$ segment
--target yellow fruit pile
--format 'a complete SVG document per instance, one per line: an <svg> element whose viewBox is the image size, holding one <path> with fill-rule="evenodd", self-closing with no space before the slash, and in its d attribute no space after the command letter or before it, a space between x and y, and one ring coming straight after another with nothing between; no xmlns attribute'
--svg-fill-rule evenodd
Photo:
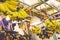
<svg viewBox="0 0 60 40"><path fill-rule="evenodd" d="M48 19L46 19L44 23L45 23L45 24L49 31L50 30L55 30L56 32L60 33L60 22L59 22L56 20L51 20L51 21Z"/></svg>
<svg viewBox="0 0 60 40"><path fill-rule="evenodd" d="M28 16L28 14L26 13L24 9L19 9L21 10L17 11L18 4L19 4L18 0L6 0L3 2L0 1L0 11L5 12L7 12L8 15L12 14L13 17L24 18Z"/></svg>
<svg viewBox="0 0 60 40"><path fill-rule="evenodd" d="M35 27L31 26L30 29L33 33L40 34L42 32L40 26L33 26Z"/></svg>
<svg viewBox="0 0 60 40"><path fill-rule="evenodd" d="M9 11L10 12L12 10L12 11L15 11L18 5L18 1L13 1L13 0L5 0L4 2L0 2L0 9L1 11L5 12L5 11ZM12 9L10 10L10 9Z"/></svg>

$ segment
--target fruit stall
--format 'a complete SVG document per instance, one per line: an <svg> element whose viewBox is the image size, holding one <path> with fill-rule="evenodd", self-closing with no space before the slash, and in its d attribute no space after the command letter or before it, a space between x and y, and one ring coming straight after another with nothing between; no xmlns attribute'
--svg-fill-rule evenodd
<svg viewBox="0 0 60 40"><path fill-rule="evenodd" d="M60 0L0 0L0 40L60 40Z"/></svg>

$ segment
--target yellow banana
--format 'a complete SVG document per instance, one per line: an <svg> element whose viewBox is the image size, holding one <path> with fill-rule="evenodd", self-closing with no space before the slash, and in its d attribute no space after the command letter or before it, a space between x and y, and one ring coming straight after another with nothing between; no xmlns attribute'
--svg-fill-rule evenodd
<svg viewBox="0 0 60 40"><path fill-rule="evenodd" d="M19 13L20 13L24 18L29 16L28 15L24 10L25 9L20 9Z"/></svg>
<svg viewBox="0 0 60 40"><path fill-rule="evenodd" d="M22 16L19 12L18 14L18 18L24 18L24 16Z"/></svg>
<svg viewBox="0 0 60 40"><path fill-rule="evenodd" d="M8 12L14 16L12 17L24 18L21 14L20 16L20 13L16 12Z"/></svg>
<svg viewBox="0 0 60 40"><path fill-rule="evenodd" d="M60 34L60 30L58 29L56 29L56 32Z"/></svg>
<svg viewBox="0 0 60 40"><path fill-rule="evenodd" d="M45 23L50 23L50 21L51 20L47 19L46 18Z"/></svg>
<svg viewBox="0 0 60 40"><path fill-rule="evenodd" d="M60 25L60 21L59 23L57 20L52 20L53 24L56 26Z"/></svg>
<svg viewBox="0 0 60 40"><path fill-rule="evenodd" d="M5 10L6 10L8 15L12 14L12 11L7 7L7 3L4 3Z"/></svg>
<svg viewBox="0 0 60 40"><path fill-rule="evenodd" d="M15 11L16 11L17 8L18 7L7 3L7 6L10 10Z"/></svg>
<svg viewBox="0 0 60 40"><path fill-rule="evenodd" d="M48 18L46 21L45 19L45 24L49 31L50 30L52 29L53 31L56 27Z"/></svg>
<svg viewBox="0 0 60 40"><path fill-rule="evenodd" d="M17 12L9 12L10 15L11 13L13 17L17 17L16 13L17 15Z"/></svg>
<svg viewBox="0 0 60 40"><path fill-rule="evenodd" d="M18 4L18 2L14 1L11 1L7 3L15 6L19 5Z"/></svg>
<svg viewBox="0 0 60 40"><path fill-rule="evenodd" d="M47 26L51 23L49 19L46 19L45 22L44 22L46 26Z"/></svg>
<svg viewBox="0 0 60 40"><path fill-rule="evenodd" d="M19 12L15 11L17 12L13 12L10 10L9 9L6 5L9 3L4 3L5 9L6 10L8 11L8 14L12 14L14 16L12 17L17 17L18 16L20 18L24 18L24 16L22 16Z"/></svg>
<svg viewBox="0 0 60 40"><path fill-rule="evenodd" d="M0 3L0 10L4 12L6 11L4 6L3 3Z"/></svg>

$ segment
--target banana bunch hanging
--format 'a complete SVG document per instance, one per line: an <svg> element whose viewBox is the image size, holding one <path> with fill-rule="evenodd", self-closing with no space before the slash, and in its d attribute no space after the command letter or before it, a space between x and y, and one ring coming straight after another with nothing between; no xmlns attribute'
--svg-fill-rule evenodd
<svg viewBox="0 0 60 40"><path fill-rule="evenodd" d="M57 33L60 33L60 22L56 20L52 20L52 21L56 27L55 30Z"/></svg>
<svg viewBox="0 0 60 40"><path fill-rule="evenodd" d="M38 34L42 33L40 26L33 26L35 27L31 26L29 29L34 33Z"/></svg>
<svg viewBox="0 0 60 40"><path fill-rule="evenodd" d="M55 29L55 25L52 23L53 22L48 19L46 19L44 23L45 23L45 24L49 31L50 30L54 30Z"/></svg>
<svg viewBox="0 0 60 40"><path fill-rule="evenodd" d="M24 18L28 16L28 14L24 11L26 10L22 9L18 11L17 10L18 4L19 4L18 0L0 0L0 11L4 12L8 12L8 15L12 14L13 17Z"/></svg>
<svg viewBox="0 0 60 40"><path fill-rule="evenodd" d="M48 19L46 19L44 23L45 23L45 24L49 31L50 30L55 30L56 32L60 33L60 22L59 22L56 20L51 20L51 21Z"/></svg>
<svg viewBox="0 0 60 40"><path fill-rule="evenodd" d="M17 1L13 0L0 0L0 10L4 12L6 11L10 11L8 12L12 11L10 10L15 11L18 5L18 1L16 0Z"/></svg>

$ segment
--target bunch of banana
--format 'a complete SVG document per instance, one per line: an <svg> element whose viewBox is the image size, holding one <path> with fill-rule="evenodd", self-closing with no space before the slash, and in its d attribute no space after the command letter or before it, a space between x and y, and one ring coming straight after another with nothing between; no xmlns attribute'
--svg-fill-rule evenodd
<svg viewBox="0 0 60 40"><path fill-rule="evenodd" d="M23 9L20 9L18 13L22 16L24 17L22 18L28 17L28 16L27 12ZM19 15L18 17L20 17Z"/></svg>
<svg viewBox="0 0 60 40"><path fill-rule="evenodd" d="M33 33L40 34L42 32L40 28L37 26L33 27L30 27L30 29Z"/></svg>
<svg viewBox="0 0 60 40"><path fill-rule="evenodd" d="M4 12L9 10L11 11L12 9L14 11L15 11L18 5L18 1L6 0L4 2L0 1L0 10ZM10 10L10 9L11 9L11 10Z"/></svg>
<svg viewBox="0 0 60 40"><path fill-rule="evenodd" d="M53 22L56 27L55 30L57 33L60 33L60 22L56 20L51 21Z"/></svg>
<svg viewBox="0 0 60 40"><path fill-rule="evenodd" d="M45 20L45 24L49 31L50 30L54 30L59 33L60 33L60 22L56 20L49 21L51 20L47 19Z"/></svg>
<svg viewBox="0 0 60 40"><path fill-rule="evenodd" d="M12 0L7 4L10 4L16 6L17 6L18 2L19 1Z"/></svg>
<svg viewBox="0 0 60 40"><path fill-rule="evenodd" d="M60 28L56 29L55 28L56 33L60 34Z"/></svg>
<svg viewBox="0 0 60 40"><path fill-rule="evenodd" d="M45 20L45 25L48 26L48 25L52 25L51 21L48 19Z"/></svg>
<svg viewBox="0 0 60 40"><path fill-rule="evenodd" d="M28 14L23 10L25 9L21 9L17 12L18 11L13 12L9 12L7 13L12 14L13 17L23 18L28 17Z"/></svg>
<svg viewBox="0 0 60 40"><path fill-rule="evenodd" d="M18 0L5 0L4 2L0 1L0 10L3 12L8 12L8 16L10 14L12 14L13 17L24 18L28 16L28 15L25 11L24 9L20 9L19 11L16 11L18 6Z"/></svg>
<svg viewBox="0 0 60 40"><path fill-rule="evenodd" d="M57 20L52 20L52 21L55 26L59 26L60 25L60 21L59 23Z"/></svg>
<svg viewBox="0 0 60 40"><path fill-rule="evenodd" d="M7 6L10 10L15 11L16 11L17 7L16 5L13 5L6 3Z"/></svg>
<svg viewBox="0 0 60 40"><path fill-rule="evenodd" d="M59 27L55 29L56 33L60 34L60 28Z"/></svg>
<svg viewBox="0 0 60 40"><path fill-rule="evenodd" d="M45 22L45 24L49 31L50 30L54 30L55 29L55 25L52 23L53 22L48 19L46 19Z"/></svg>
<svg viewBox="0 0 60 40"><path fill-rule="evenodd" d="M6 11L5 8L1 2L0 5L0 10L4 11L5 12Z"/></svg>

